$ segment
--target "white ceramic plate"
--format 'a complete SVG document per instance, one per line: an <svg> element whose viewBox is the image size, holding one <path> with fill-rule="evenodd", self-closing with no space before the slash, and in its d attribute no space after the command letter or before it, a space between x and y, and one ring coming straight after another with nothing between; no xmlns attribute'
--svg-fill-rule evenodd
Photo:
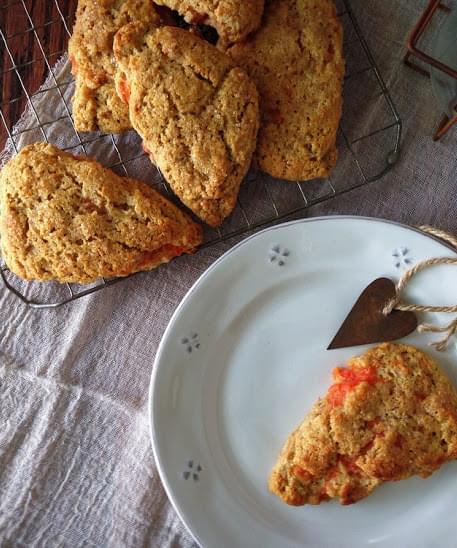
<svg viewBox="0 0 457 548"><path fill-rule="evenodd" d="M361 291L378 276L396 278L413 262L433 256L456 256L449 248L413 229L388 222L362 218L330 217L303 220L268 229L242 242L219 259L193 286L175 313L165 333L156 358L150 392L151 432L155 456L164 485L179 515L198 542L207 548L330 547L384 546L389 547L456 546L457 463L448 464L426 481L417 478L381 486L374 494L353 506L343 507L334 502L296 508L286 505L266 490L269 472L286 437L299 424L318 396L324 394L331 382L331 369L353 355L363 352L365 347L329 351L325 350ZM418 275L407 292L408 298L419 302L453 304L457 303L456 267L440 266ZM457 382L456 348L453 344L444 355L431 351L453 380ZM415 334L404 340L429 351L427 336Z"/></svg>

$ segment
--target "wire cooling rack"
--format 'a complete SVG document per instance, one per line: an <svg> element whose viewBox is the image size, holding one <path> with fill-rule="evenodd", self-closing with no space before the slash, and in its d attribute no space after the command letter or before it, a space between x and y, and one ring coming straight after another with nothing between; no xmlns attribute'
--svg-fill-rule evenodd
<svg viewBox="0 0 457 548"><path fill-rule="evenodd" d="M346 67L343 117L338 135L339 162L328 179L293 183L280 181L260 172L250 171L242 187L236 209L228 221L218 230L206 229L205 246L252 232L256 229L301 213L310 207L380 179L392 168L399 158L402 124L398 113L359 25L349 0L336 0L338 14L343 24L345 36L344 44ZM139 146L137 156L127 158L119 140L113 135L95 134L87 135L76 132L72 121L70 103L63 91L65 85L71 85L71 81L61 82L51 68L63 51L51 52L43 31L54 25L63 25L66 35L70 35L70 23L57 0L46 2L49 19L44 21L41 13L39 23L28 1L11 1L0 6L0 10L14 7L22 13L12 34L0 26L0 50L5 49L3 63L0 67L2 79L13 76L17 79L19 95L6 104L0 103L0 114L7 143L14 152L19 151L24 133L30 131L29 127L14 127L11 112L12 107L20 105L29 109L36 140L49 141L49 128L63 121L67 123L70 145L66 149L76 153L87 153L87 149L94 150L93 145L109 146L115 158L114 162L106 163L102 151L93 153L101 161L122 174L132 176L131 164L145 155ZM122 279L101 280L90 286L67 284L28 282L20 281L2 262L0 272L4 285L27 305L36 308L54 308L70 302L116 283ZM58 118L42 120L35 106L35 96L46 93L58 93L64 105L64 114ZM51 86L37 91L29 89L23 77L25 67L34 63L43 63L43 73L49 72ZM16 57L13 41L27 34L31 39L36 58L26 62ZM167 194L171 192L159 172L159 184Z"/></svg>

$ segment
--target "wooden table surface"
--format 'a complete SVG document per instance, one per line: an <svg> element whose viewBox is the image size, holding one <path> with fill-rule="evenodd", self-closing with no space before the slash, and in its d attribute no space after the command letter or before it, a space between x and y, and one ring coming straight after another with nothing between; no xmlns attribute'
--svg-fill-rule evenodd
<svg viewBox="0 0 457 548"><path fill-rule="evenodd" d="M52 66L67 48L68 39L73 23L77 0L0 0L0 87L1 91L0 102L0 151L4 146L9 131L19 118L27 104L27 94L31 95L41 86L48 72L47 62Z"/></svg>

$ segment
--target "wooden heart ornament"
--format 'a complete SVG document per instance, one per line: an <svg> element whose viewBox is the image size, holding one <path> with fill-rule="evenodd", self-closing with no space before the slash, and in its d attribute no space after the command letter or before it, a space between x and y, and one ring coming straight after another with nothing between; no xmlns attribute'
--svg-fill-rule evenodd
<svg viewBox="0 0 457 548"><path fill-rule="evenodd" d="M414 313L394 310L386 316L383 311L385 307L396 295L395 283L391 280L386 278L379 278L374 281L363 291L327 349L334 349L381 342L385 342L399 339L413 332L417 327L418 322Z"/></svg>

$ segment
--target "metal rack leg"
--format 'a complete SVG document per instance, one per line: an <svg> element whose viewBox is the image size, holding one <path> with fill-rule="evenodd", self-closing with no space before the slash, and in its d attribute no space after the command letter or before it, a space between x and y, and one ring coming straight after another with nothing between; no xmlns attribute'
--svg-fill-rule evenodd
<svg viewBox="0 0 457 548"><path fill-rule="evenodd" d="M429 25L436 11L439 10L449 13L451 9L439 0L431 0L417 23L410 34L407 44L407 51L404 57L404 63L411 68L424 75L430 77L429 72L412 61L411 57L417 58L425 63L433 66L452 76L456 77L456 71L425 53L425 52L418 48L417 44Z"/></svg>
<svg viewBox="0 0 457 548"><path fill-rule="evenodd" d="M446 115L443 117L433 137L433 141L437 141L443 137L451 127L457 123L457 112L456 115L451 118L450 118Z"/></svg>
<svg viewBox="0 0 457 548"><path fill-rule="evenodd" d="M412 60L413 57L419 59L426 64L432 66L457 79L457 71L451 67L447 66L418 48L417 44L429 25L436 11L439 10L449 13L451 9L439 0L430 0L421 17L413 29L407 43L407 51L403 59L405 64L417 72L429 78L431 73L419 65ZM446 114L442 119L433 135L433 141L438 141L453 125L457 123L457 114L450 119Z"/></svg>

